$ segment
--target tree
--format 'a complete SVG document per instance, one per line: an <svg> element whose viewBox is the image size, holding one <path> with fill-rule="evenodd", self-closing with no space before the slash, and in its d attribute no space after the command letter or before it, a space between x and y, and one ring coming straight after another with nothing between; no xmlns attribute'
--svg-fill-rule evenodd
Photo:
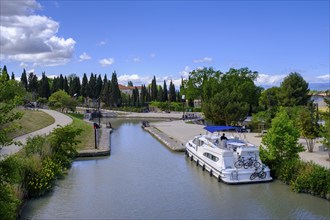
<svg viewBox="0 0 330 220"><path fill-rule="evenodd" d="M58 82L58 86L59 90L64 90L64 79L62 74L60 74L59 81Z"/></svg>
<svg viewBox="0 0 330 220"><path fill-rule="evenodd" d="M21 82L26 91L28 90L28 83L27 79L26 70L24 69L22 74L21 77Z"/></svg>
<svg viewBox="0 0 330 220"><path fill-rule="evenodd" d="M61 90L59 90L51 95L49 98L49 106L56 109L57 108L59 108L62 113L65 109L68 110L74 111L77 104L77 101L69 96L65 91Z"/></svg>
<svg viewBox="0 0 330 220"><path fill-rule="evenodd" d="M236 124L241 121L245 119L247 115L250 115L253 109L258 105L258 101L261 91L260 87L255 86L254 81L258 76L257 72L253 72L246 68L239 69L231 69L225 74L221 76L221 81L219 82L215 81L211 79L206 81L204 87L212 90L211 94L212 94L211 98L206 98L206 95L205 96L202 108L206 118L211 119L214 123L221 124ZM204 94L207 94L207 89L205 89Z"/></svg>
<svg viewBox="0 0 330 220"><path fill-rule="evenodd" d="M301 136L305 139L307 146L308 153L309 152L313 152L313 149L315 144L315 140L319 135L320 128L319 127L318 121L316 115L315 107L313 105L308 108L306 107L301 109L298 116L298 127L300 131Z"/></svg>
<svg viewBox="0 0 330 220"><path fill-rule="evenodd" d="M11 80L15 80L15 76L13 72L12 72L11 76Z"/></svg>
<svg viewBox="0 0 330 220"><path fill-rule="evenodd" d="M155 75L151 83L151 95L150 93L151 97L151 101L156 101L158 97L157 85Z"/></svg>
<svg viewBox="0 0 330 220"><path fill-rule="evenodd" d="M87 89L88 81L86 73L84 73L81 86L80 94L85 98L87 97Z"/></svg>
<svg viewBox="0 0 330 220"><path fill-rule="evenodd" d="M66 76L64 77L63 86L63 90L68 93L69 93L69 86L68 81Z"/></svg>
<svg viewBox="0 0 330 220"><path fill-rule="evenodd" d="M102 84L102 80L101 75L99 75L96 82L95 90L95 94L96 98L99 98L101 96Z"/></svg>
<svg viewBox="0 0 330 220"><path fill-rule="evenodd" d="M133 87L133 82L132 81L128 81L128 84L126 85Z"/></svg>
<svg viewBox="0 0 330 220"><path fill-rule="evenodd" d="M208 68L204 67L203 69L198 69L194 70L191 72L189 74L188 80L183 80L182 78L182 86L180 89L180 93L185 95L186 99L188 99L190 103L193 103L194 98L195 99L200 99L203 101L211 97L209 93L210 91L204 87L209 87L208 83L211 79L212 83L214 81L218 81L220 77L221 73L220 71L215 71L212 67Z"/></svg>
<svg viewBox="0 0 330 220"><path fill-rule="evenodd" d="M299 73L293 72L295 73L291 73L286 77L284 79L280 86L279 94L279 98L281 106L290 106L307 105L308 101L310 100L308 84Z"/></svg>
<svg viewBox="0 0 330 220"><path fill-rule="evenodd" d="M81 86L79 77L74 74L72 74L68 77L69 81L69 95L73 97L73 96L78 97L80 96Z"/></svg>
<svg viewBox="0 0 330 220"><path fill-rule="evenodd" d="M22 103L22 98L25 92L21 86L16 81L12 80L7 81L7 76L5 72L0 69L0 74L1 72L0 81L0 138L0 149L5 146L7 146L13 143L13 139L8 135L19 127L14 122L22 118L23 114L21 112L13 111L16 105Z"/></svg>
<svg viewBox="0 0 330 220"><path fill-rule="evenodd" d="M168 101L168 92L166 82L164 79L163 90L163 96L161 101L164 102Z"/></svg>
<svg viewBox="0 0 330 220"><path fill-rule="evenodd" d="M55 93L56 91L60 90L59 85L60 83L59 82L60 78L58 77L54 77L53 81L51 85L51 93Z"/></svg>
<svg viewBox="0 0 330 220"><path fill-rule="evenodd" d="M262 139L262 144L265 145L260 147L260 153L261 159L275 168L279 168L283 162L299 159L299 152L302 152L304 150L302 145L298 143L299 135L299 131L295 127L292 121L287 113L284 108L281 107L275 118L272 120L271 127Z"/></svg>
<svg viewBox="0 0 330 220"><path fill-rule="evenodd" d="M176 93L174 84L172 83L172 79L170 82L169 91L169 101L171 102L175 102L176 100Z"/></svg>
<svg viewBox="0 0 330 220"><path fill-rule="evenodd" d="M5 64L2 70L2 75L1 76L3 80L8 81L10 79L9 76L6 65Z"/></svg>
<svg viewBox="0 0 330 220"><path fill-rule="evenodd" d="M87 97L94 99L95 98L99 98L97 97L96 96L96 74L94 78L94 75L95 74L91 73L89 81L87 88Z"/></svg>
<svg viewBox="0 0 330 220"><path fill-rule="evenodd" d="M44 99L45 97L47 100L50 95L50 88L48 79L46 75L45 76L45 72L42 73L42 78L40 82L39 95L40 97L44 97Z"/></svg>
<svg viewBox="0 0 330 220"><path fill-rule="evenodd" d="M38 79L36 75L32 72L30 74L29 72L28 83L28 91L31 92L34 100L36 99L36 97L38 90Z"/></svg>
<svg viewBox="0 0 330 220"><path fill-rule="evenodd" d="M114 71L112 75L111 83L111 87L112 91L111 94L112 94L111 98L112 102L112 106L117 107L119 107L121 104L121 94L119 88L116 72Z"/></svg>

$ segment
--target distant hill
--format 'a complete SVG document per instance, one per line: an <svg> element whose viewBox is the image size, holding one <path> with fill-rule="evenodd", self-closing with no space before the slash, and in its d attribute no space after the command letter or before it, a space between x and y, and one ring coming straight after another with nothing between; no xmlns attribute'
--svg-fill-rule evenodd
<svg viewBox="0 0 330 220"><path fill-rule="evenodd" d="M330 90L330 82L328 83L307 83L309 84L309 88L310 90L323 91ZM271 87L275 86L279 87L279 85L271 85L273 86L267 85L259 85L265 89L271 88Z"/></svg>

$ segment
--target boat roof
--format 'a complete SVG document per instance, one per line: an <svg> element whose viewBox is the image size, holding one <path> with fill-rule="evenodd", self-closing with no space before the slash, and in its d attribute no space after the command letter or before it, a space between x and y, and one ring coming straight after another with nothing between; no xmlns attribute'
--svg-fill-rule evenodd
<svg viewBox="0 0 330 220"><path fill-rule="evenodd" d="M238 126L205 126L204 129L212 133L214 132L223 131L236 130L240 130L240 127Z"/></svg>

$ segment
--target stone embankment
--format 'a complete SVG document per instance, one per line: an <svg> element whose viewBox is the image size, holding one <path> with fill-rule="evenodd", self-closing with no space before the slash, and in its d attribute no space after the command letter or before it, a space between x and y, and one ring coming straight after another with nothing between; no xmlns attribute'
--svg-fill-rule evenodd
<svg viewBox="0 0 330 220"><path fill-rule="evenodd" d="M157 139L167 147L172 150L174 151L183 152L185 149L185 147L183 143L174 138L169 136L153 126L148 126L150 127L143 127L143 128Z"/></svg>
<svg viewBox="0 0 330 220"><path fill-rule="evenodd" d="M88 157L105 156L109 156L111 152L111 136L112 128L108 128L104 125L99 129L99 133L100 137L98 141L98 145L96 149L92 149L80 150L79 149L77 157Z"/></svg>

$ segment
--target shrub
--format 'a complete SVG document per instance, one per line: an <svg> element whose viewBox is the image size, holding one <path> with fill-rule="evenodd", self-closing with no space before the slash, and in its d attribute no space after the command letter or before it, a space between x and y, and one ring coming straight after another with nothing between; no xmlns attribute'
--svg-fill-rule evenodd
<svg viewBox="0 0 330 220"><path fill-rule="evenodd" d="M16 214L17 208L20 204L20 202L15 196L15 194L12 188L9 184L2 180L0 180L0 219L6 220L7 219L16 219Z"/></svg>
<svg viewBox="0 0 330 220"><path fill-rule="evenodd" d="M48 158L44 160L43 159L42 165L43 165L40 171L38 172L31 173L26 180L27 182L26 189L27 187L28 195L31 197L39 196L50 190L52 187L55 179L62 173L60 165L56 163L49 158Z"/></svg>

